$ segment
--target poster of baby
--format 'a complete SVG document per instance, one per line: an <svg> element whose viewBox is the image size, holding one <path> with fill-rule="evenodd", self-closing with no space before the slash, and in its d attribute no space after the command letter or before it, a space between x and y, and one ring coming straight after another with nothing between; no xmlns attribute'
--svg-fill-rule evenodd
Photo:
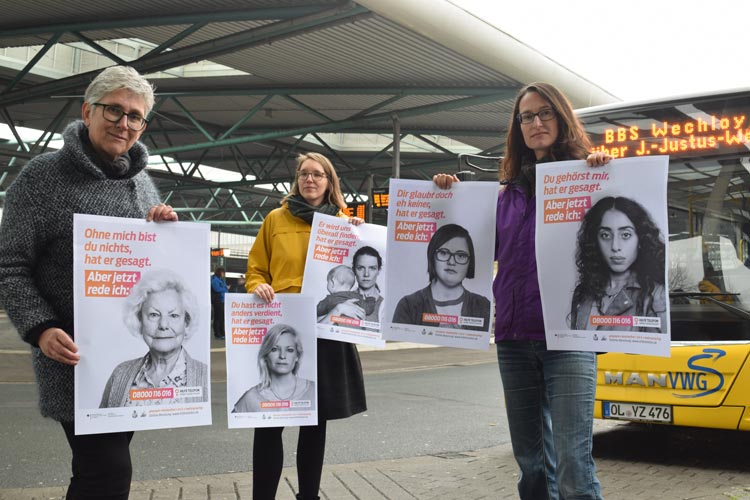
<svg viewBox="0 0 750 500"><path fill-rule="evenodd" d="M302 293L315 297L318 337L352 343L383 347L385 343L381 334L381 317L385 293L385 251L386 227L365 223L356 226L344 218L315 213L303 279Z"/></svg>

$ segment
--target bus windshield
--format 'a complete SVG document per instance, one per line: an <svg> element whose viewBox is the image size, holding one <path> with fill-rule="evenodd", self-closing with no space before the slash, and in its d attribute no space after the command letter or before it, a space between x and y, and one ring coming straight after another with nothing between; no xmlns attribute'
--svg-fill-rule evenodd
<svg viewBox="0 0 750 500"><path fill-rule="evenodd" d="M750 341L750 186L750 90L729 93L633 105L617 105L581 110L578 115L590 135L596 150L605 151L617 158L664 154L670 157L668 181L669 251L669 279L672 341Z"/></svg>

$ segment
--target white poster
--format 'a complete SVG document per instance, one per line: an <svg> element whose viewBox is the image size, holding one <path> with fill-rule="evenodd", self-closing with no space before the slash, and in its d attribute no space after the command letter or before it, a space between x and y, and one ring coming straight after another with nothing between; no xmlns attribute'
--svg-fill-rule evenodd
<svg viewBox="0 0 750 500"><path fill-rule="evenodd" d="M314 297L316 302L317 328L318 337L346 342L382 347L385 343L380 332L380 321L385 293L385 263L383 258L385 254L386 227L372 224L351 225L347 219L316 213L313 218L311 235L305 267L302 289L302 293Z"/></svg>
<svg viewBox="0 0 750 500"><path fill-rule="evenodd" d="M232 294L225 295L225 318L227 385L227 411L229 428L297 426L317 424L317 341L315 329L315 303L312 297L300 294L276 294L274 301L267 303L253 294Z"/></svg>
<svg viewBox="0 0 750 500"><path fill-rule="evenodd" d="M391 179L386 260L388 264L386 280L388 284L383 335L387 339L483 350L488 349L492 322L492 289L495 231L495 220L498 186L496 182L461 182L444 191L430 181Z"/></svg>
<svg viewBox="0 0 750 500"><path fill-rule="evenodd" d="M549 349L631 353L670 356L669 292L667 282L668 257L667 184L668 156L617 159L602 167L588 167L583 160L537 164L536 255L547 343Z"/></svg>
<svg viewBox="0 0 750 500"><path fill-rule="evenodd" d="M88 434L205 425L211 425L210 370L209 225L184 222L147 222L143 220L75 214L74 219L74 294L75 339L80 349L81 360L75 368L75 434Z"/></svg>

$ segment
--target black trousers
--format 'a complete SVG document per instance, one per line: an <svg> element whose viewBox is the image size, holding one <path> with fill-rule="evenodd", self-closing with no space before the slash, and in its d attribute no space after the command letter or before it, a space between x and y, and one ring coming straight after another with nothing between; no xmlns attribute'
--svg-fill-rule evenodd
<svg viewBox="0 0 750 500"><path fill-rule="evenodd" d="M213 308L214 312L213 317L213 331L214 337L219 338L224 337L225 333L225 325L224 304L220 302L213 304Z"/></svg>
<svg viewBox="0 0 750 500"><path fill-rule="evenodd" d="M67 491L66 500L92 500L96 499L119 500L127 500L129 495L132 473L132 468L129 445L134 433L130 432L122 432L102 434L82 435L76 436L74 430L74 423L61 423L72 451L72 477Z"/></svg>
<svg viewBox="0 0 750 500"><path fill-rule="evenodd" d="M283 427L275 428L257 428L254 433L253 452L253 500L274 500L282 472L284 455L282 437ZM297 450L298 498L305 499L317 499L320 486L325 450L326 429L326 420L315 426L300 426Z"/></svg>

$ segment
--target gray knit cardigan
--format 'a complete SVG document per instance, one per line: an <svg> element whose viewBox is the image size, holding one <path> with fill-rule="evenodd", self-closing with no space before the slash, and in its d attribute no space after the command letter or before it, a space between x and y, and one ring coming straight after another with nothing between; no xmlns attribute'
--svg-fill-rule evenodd
<svg viewBox="0 0 750 500"><path fill-rule="evenodd" d="M123 362L116 366L108 380L101 399L100 408L114 408L126 406L132 384L136 377L147 362L147 356L141 357ZM186 387L202 387L202 393L200 397L184 398L180 401L186 403L204 402L208 401L208 368L206 364L192 358L185 348L184 352L186 364Z"/></svg>
<svg viewBox="0 0 750 500"><path fill-rule="evenodd" d="M30 161L17 177L7 191L0 232L0 302L22 338L32 346L33 365L39 389L41 414L59 421L72 422L74 417L74 372L72 367L47 358L37 346L38 338L47 327L60 327L73 337L73 214L77 213L132 218L145 218L150 207L160 202L158 192L145 170L148 158L146 147L137 142L129 151L131 165L127 173L119 178L110 178L86 155L82 141L87 140L87 129L81 120L68 125L63 134L64 146L58 151L41 155Z"/></svg>

